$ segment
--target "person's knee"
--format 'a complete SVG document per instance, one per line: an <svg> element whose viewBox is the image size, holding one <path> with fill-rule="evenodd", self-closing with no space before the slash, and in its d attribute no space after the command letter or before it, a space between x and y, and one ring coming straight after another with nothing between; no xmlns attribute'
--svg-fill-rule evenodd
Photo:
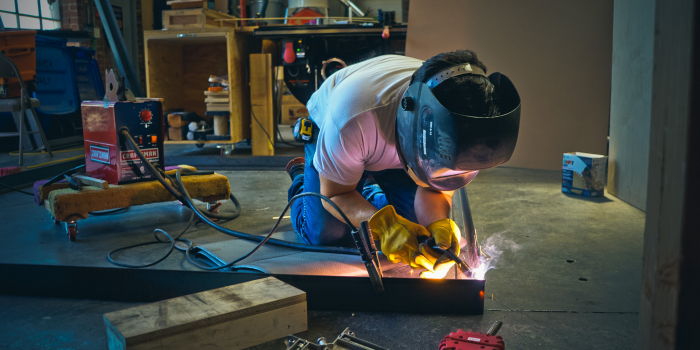
<svg viewBox="0 0 700 350"><path fill-rule="evenodd" d="M314 233L308 236L310 243L314 245L325 246L335 246L352 247L354 246L354 242L348 228L347 230L338 230L328 231L324 230L324 231L318 233Z"/></svg>

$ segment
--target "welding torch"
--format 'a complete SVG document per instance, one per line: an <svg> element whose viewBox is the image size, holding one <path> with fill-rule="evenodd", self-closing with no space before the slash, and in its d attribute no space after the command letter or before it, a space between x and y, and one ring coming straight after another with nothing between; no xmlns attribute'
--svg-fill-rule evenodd
<svg viewBox="0 0 700 350"><path fill-rule="evenodd" d="M469 265L465 262L456 254L452 251L448 249L443 249L438 247L436 243L434 238L431 237L421 242L435 251L439 254L445 256L450 259L454 261L457 268L468 278L472 278L472 273ZM441 264L440 258L436 263L440 262Z"/></svg>

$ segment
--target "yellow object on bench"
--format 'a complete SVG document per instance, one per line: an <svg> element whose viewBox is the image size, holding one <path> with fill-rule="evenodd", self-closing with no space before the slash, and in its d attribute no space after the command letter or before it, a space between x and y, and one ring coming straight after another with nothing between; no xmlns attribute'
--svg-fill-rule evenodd
<svg viewBox="0 0 700 350"><path fill-rule="evenodd" d="M43 186L39 189L40 197L49 213L55 220L65 222L74 221L87 218L89 212L100 211L146 204L177 200L158 182L158 180L121 185L111 185L106 189L100 189L86 185L81 192L68 188L68 184L62 183L47 186ZM206 202L228 199L230 195L230 186L227 177L216 173L209 175L182 176L183 184L192 198L199 198ZM166 173L173 175L175 171L170 171Z"/></svg>

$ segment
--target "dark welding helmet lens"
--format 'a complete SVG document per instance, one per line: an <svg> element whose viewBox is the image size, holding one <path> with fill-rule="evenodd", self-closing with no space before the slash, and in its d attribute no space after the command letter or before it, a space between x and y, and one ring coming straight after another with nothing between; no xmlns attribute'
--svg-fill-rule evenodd
<svg viewBox="0 0 700 350"><path fill-rule="evenodd" d="M402 105L397 114L397 127L399 156L405 169L416 181L438 190L446 191L458 189L469 183L481 169L491 168L502 164L509 160L515 148L519 129L520 109L520 99L516 89L507 77L499 73L493 73L487 78L494 86L494 94L500 115L490 117L470 116L452 112L440 104L433 94L429 86L421 82L413 82L403 96Z"/></svg>

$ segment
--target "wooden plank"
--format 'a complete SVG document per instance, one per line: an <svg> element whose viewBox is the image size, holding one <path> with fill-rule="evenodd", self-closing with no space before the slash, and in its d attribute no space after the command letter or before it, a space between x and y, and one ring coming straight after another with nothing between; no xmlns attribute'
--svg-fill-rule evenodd
<svg viewBox="0 0 700 350"><path fill-rule="evenodd" d="M92 186L98 188L105 189L109 187L109 183L107 181L90 177L91 176L79 175L72 175L72 177L77 179L84 185Z"/></svg>
<svg viewBox="0 0 700 350"><path fill-rule="evenodd" d="M274 129L274 120L272 104L272 91L271 58L271 54L250 54L250 82L252 117L251 125L252 135L252 150L253 156L270 156L274 155L274 142L275 138Z"/></svg>
<svg viewBox="0 0 700 350"><path fill-rule="evenodd" d="M203 8L194 8L192 9L188 9L166 10L162 12L163 27L166 29L179 29L196 28L219 27L236 27L236 21L218 21L221 19L235 19L236 17L217 11Z"/></svg>
<svg viewBox="0 0 700 350"><path fill-rule="evenodd" d="M652 88L650 149L642 279L642 288L637 345L639 349L697 349L697 274L681 276L683 268L697 269L697 265L693 266L698 247L697 232L692 230L697 226L698 208L686 207L686 201L691 198L697 202L697 198L689 197L688 186L696 183L697 173L687 173L697 166L697 159L690 159L688 154L697 154L697 150L691 150L689 141L692 123L697 121L699 111L691 111L691 106L698 106L692 94L697 94L698 80L692 81L693 73L697 79L697 57L693 58L693 48L698 46L697 25L693 18L697 13L697 1L689 0L657 1L655 5L654 54ZM680 298L685 287L690 289L686 299ZM690 312L690 318L681 317ZM695 222L695 226L686 224ZM679 325L680 320L687 321ZM676 341L681 340L684 346Z"/></svg>
<svg viewBox="0 0 700 350"><path fill-rule="evenodd" d="M654 0L617 0L614 4L612 72L610 117L608 175L607 188L609 193L642 210L646 208L646 195L648 178L651 105L651 89L653 58L654 26Z"/></svg>
<svg viewBox="0 0 700 350"><path fill-rule="evenodd" d="M210 347L233 349L241 349L307 330L306 293L274 278L271 277L207 291L105 314L104 321L107 328L109 349L190 349Z"/></svg>
<svg viewBox="0 0 700 350"><path fill-rule="evenodd" d="M183 80L183 85L179 87L183 91L182 102L186 111L193 111L209 121L211 121L211 117L205 116L206 106L201 97L203 92L209 87L208 77L211 75L221 76L229 73L227 61L225 60L227 49L226 41L224 39L221 43L213 44L195 44L183 46L183 58L187 63L184 69Z"/></svg>
<svg viewBox="0 0 700 350"><path fill-rule="evenodd" d="M183 135L183 127L169 127L168 130L168 136L169 140L177 141L181 141L186 139Z"/></svg>
<svg viewBox="0 0 700 350"><path fill-rule="evenodd" d="M183 59L181 46L155 40L149 40L148 31L145 35L146 48L145 50L146 72L147 98L163 98L163 110L165 110L184 107L180 103L182 95L182 90L178 88L173 88L182 84L183 66Z"/></svg>
<svg viewBox="0 0 700 350"><path fill-rule="evenodd" d="M555 170L561 171L562 153L575 151L606 155L609 118L612 57L613 0L594 0L583 2L551 0L527 1L498 0L492 1L442 0L438 1L412 1L406 43L406 56L425 60L440 53L468 48L474 51L489 70L501 72L509 77L520 94L522 105L520 129L514 154L503 166ZM534 66L548 67L546 76L530 68ZM498 13L499 18L496 22L486 14Z"/></svg>
<svg viewBox="0 0 700 350"><path fill-rule="evenodd" d="M248 78L246 73L249 68L249 56L248 54L253 43L252 35L249 33L236 33L228 36L227 53L229 68L229 83L230 105L231 114L230 117L230 128L231 142L238 142L247 139L251 137L250 118L250 90L248 84Z"/></svg>

